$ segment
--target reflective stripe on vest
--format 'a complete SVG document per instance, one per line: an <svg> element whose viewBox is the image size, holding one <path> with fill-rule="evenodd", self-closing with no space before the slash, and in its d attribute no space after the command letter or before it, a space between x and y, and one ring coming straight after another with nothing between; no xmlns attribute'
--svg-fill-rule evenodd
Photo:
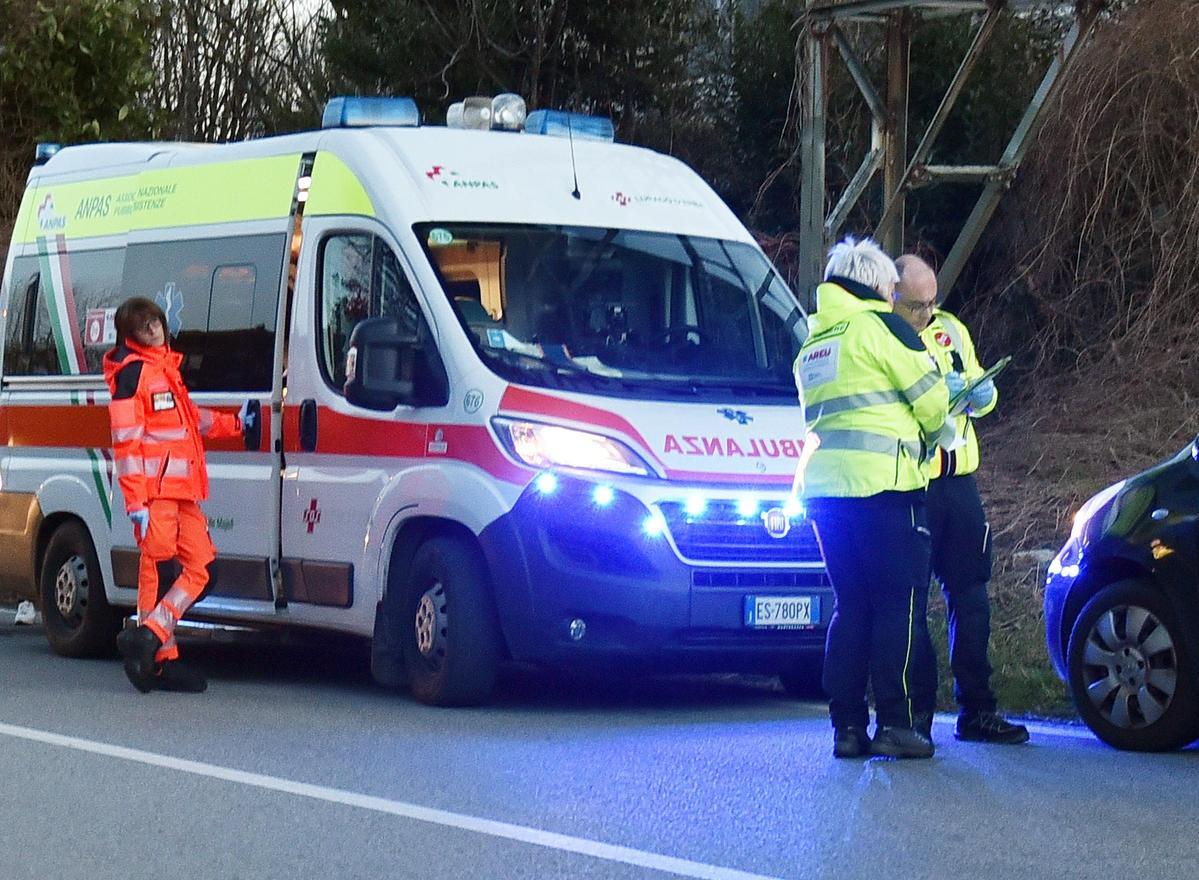
<svg viewBox="0 0 1199 880"><path fill-rule="evenodd" d="M863 431L851 430L816 431L820 441L820 449L834 450L864 451L893 456L900 447L914 459L919 460L922 456L924 451L920 442L902 441L895 437Z"/></svg>

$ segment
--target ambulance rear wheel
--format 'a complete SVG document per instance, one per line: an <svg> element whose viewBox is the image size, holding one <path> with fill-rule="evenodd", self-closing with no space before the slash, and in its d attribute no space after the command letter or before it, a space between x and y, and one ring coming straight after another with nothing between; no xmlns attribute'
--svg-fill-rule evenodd
<svg viewBox="0 0 1199 880"><path fill-rule="evenodd" d="M453 536L438 536L427 541L416 551L405 585L403 613L399 616L402 646L411 690L418 701L438 706L473 705L485 701L492 693L502 653L501 639L486 564L479 550L468 540Z"/></svg>
<svg viewBox="0 0 1199 880"><path fill-rule="evenodd" d="M58 527L47 544L42 562L39 588L45 631L52 650L59 655L71 657L105 656L114 653L116 636L121 626L121 615L107 603L102 575L94 547L86 528L80 523L72 521Z"/></svg>

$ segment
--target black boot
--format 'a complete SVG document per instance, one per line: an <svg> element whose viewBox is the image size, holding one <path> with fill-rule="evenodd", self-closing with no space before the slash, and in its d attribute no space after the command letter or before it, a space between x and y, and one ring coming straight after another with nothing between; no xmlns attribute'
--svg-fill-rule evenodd
<svg viewBox="0 0 1199 880"><path fill-rule="evenodd" d="M880 756L902 759L912 758L919 759L931 758L935 750L932 742L920 732L910 728L892 727L882 727L877 730L871 746L872 754Z"/></svg>
<svg viewBox="0 0 1199 880"><path fill-rule="evenodd" d="M1029 732L1025 726L1009 722L995 711L979 712L962 711L959 715L955 729L955 736L958 740L999 744L1020 744L1029 741Z"/></svg>
<svg viewBox="0 0 1199 880"><path fill-rule="evenodd" d="M854 758L864 756L870 752L871 740L865 728L857 726L847 726L835 729L833 755L837 758Z"/></svg>
<svg viewBox="0 0 1199 880"><path fill-rule="evenodd" d="M913 714L913 728L932 741L932 729L934 712L918 712Z"/></svg>
<svg viewBox="0 0 1199 880"><path fill-rule="evenodd" d="M116 640L118 648L124 660L124 670L131 683L142 693L148 693L153 689L156 670L155 655L162 643L154 632L144 625L140 625L132 629L126 629L119 633Z"/></svg>
<svg viewBox="0 0 1199 880"><path fill-rule="evenodd" d="M154 687L160 690L190 693L200 693L205 691L207 687L207 680L201 673L176 660L162 663L154 680Z"/></svg>

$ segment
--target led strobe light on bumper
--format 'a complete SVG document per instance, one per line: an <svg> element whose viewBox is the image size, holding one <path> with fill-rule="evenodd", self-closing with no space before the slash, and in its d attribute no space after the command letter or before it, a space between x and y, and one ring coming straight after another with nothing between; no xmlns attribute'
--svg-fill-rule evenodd
<svg viewBox="0 0 1199 880"><path fill-rule="evenodd" d="M504 418L493 418L492 423L498 436L510 454L528 466L540 469L557 467L596 471L635 476L649 476L653 473L643 459L625 444L601 434L542 423Z"/></svg>

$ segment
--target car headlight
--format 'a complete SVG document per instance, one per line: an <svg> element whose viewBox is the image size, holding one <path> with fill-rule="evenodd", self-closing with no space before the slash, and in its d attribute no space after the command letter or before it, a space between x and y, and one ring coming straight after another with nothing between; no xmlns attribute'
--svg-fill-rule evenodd
<svg viewBox="0 0 1199 880"><path fill-rule="evenodd" d="M1081 538L1087 526L1093 517L1118 495L1128 481L1124 480L1104 489L1086 501L1074 517L1070 540L1077 540Z"/></svg>
<svg viewBox="0 0 1199 880"><path fill-rule="evenodd" d="M542 423L496 417L492 419L492 424L498 436L510 453L518 460L534 468L562 467L641 476L653 475L653 471L642 458L625 444L600 434Z"/></svg>

